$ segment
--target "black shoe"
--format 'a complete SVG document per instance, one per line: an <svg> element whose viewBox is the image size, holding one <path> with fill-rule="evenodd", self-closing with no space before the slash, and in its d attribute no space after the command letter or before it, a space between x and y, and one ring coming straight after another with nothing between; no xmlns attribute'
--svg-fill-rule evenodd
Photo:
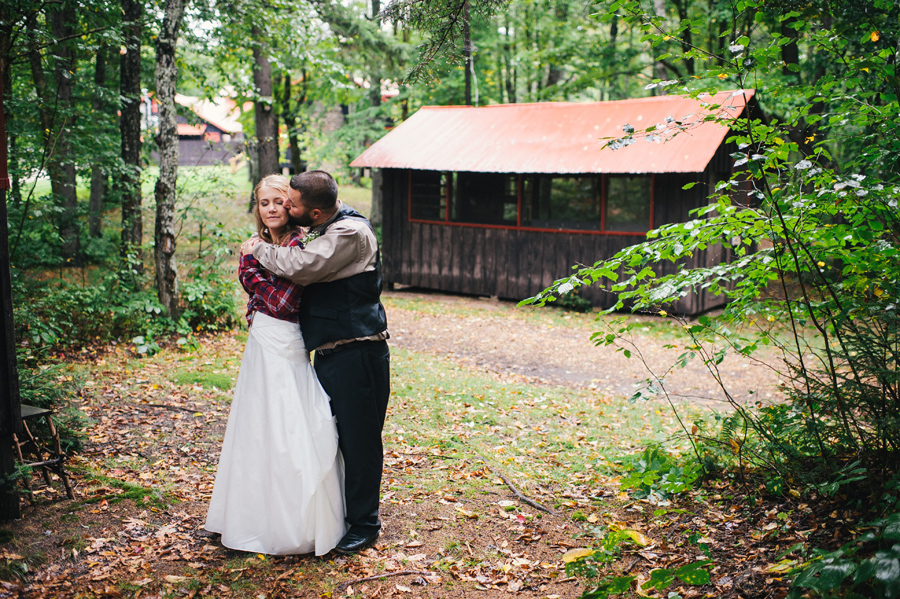
<svg viewBox="0 0 900 599"><path fill-rule="evenodd" d="M350 531L346 533L334 549L337 553L344 554L354 554L370 546L375 543L379 536L379 531L367 534L361 534Z"/></svg>

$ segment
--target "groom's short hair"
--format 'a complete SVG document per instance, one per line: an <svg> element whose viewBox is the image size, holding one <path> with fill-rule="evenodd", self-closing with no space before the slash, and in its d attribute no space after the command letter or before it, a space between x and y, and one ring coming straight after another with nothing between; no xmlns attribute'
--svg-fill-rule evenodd
<svg viewBox="0 0 900 599"><path fill-rule="evenodd" d="M308 209L319 209L327 212L335 207L337 203L338 189L336 182L330 174L321 170L313 170L294 175L290 181L290 187L301 193L300 200Z"/></svg>

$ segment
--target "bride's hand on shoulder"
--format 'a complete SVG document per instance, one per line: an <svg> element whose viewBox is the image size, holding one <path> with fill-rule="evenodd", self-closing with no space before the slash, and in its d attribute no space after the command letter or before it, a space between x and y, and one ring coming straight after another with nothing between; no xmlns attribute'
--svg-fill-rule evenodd
<svg viewBox="0 0 900 599"><path fill-rule="evenodd" d="M242 244L240 250L240 255L243 256L252 253L253 247L262 241L259 237L253 236Z"/></svg>

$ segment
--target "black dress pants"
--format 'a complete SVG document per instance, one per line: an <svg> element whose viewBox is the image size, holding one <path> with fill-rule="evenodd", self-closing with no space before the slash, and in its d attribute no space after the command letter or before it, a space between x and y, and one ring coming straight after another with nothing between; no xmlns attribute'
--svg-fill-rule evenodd
<svg viewBox="0 0 900 599"><path fill-rule="evenodd" d="M365 341L350 344L345 348L340 346L330 351L316 352L314 364L319 381L330 397L332 412L336 418L340 447L343 457L345 473L345 487L346 519L351 531L358 534L370 534L380 529L379 500L383 461L382 433L390 391L390 356L386 341Z"/></svg>

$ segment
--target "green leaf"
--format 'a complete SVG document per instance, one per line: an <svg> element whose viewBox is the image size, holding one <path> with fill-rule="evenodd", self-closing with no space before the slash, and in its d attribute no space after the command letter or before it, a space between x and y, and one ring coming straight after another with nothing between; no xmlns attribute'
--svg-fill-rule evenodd
<svg viewBox="0 0 900 599"><path fill-rule="evenodd" d="M698 586L710 583L710 573L704 568L711 562L708 560L702 560L692 564L688 564L675 570L674 574L686 584Z"/></svg>

